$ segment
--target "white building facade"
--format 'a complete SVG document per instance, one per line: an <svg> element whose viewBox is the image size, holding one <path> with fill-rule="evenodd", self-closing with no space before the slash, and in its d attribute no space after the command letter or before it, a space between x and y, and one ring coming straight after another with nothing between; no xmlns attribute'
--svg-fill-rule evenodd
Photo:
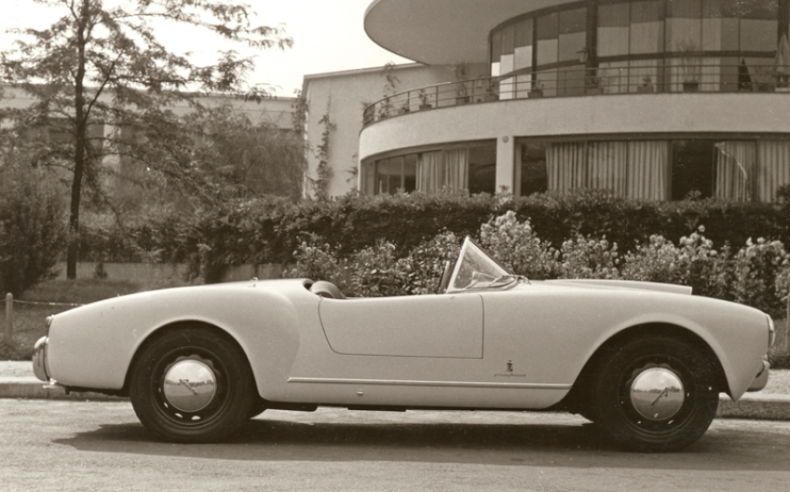
<svg viewBox="0 0 790 492"><path fill-rule="evenodd" d="M676 200L691 196L741 201L773 201L780 186L790 184L790 44L787 40L790 21L790 0L747 2L735 0L375 0L365 14L365 31L379 45L444 75L430 84L414 74L365 110L358 139L358 186L364 194L378 194L408 191L468 190L473 193L506 191L519 195L549 190L604 189L626 197L655 200Z"/></svg>

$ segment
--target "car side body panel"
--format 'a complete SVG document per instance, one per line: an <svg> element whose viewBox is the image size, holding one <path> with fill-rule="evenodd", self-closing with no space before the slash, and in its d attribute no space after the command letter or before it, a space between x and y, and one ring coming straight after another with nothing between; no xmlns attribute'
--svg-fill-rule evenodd
<svg viewBox="0 0 790 492"><path fill-rule="evenodd" d="M48 360L51 376L63 385L102 390L121 390L136 350L158 329L179 322L203 322L224 330L238 342L250 361L261 397L278 402L363 406L541 409L557 403L567 394L587 361L610 337L633 326L659 323L672 324L693 332L709 345L722 363L733 398L741 397L759 371L769 337L764 313L731 303L687 295L685 288L649 290L649 284L633 290L622 283L532 282L501 291L373 299L324 299L308 291L306 279L248 282L156 291L104 301L57 315L50 330Z"/></svg>

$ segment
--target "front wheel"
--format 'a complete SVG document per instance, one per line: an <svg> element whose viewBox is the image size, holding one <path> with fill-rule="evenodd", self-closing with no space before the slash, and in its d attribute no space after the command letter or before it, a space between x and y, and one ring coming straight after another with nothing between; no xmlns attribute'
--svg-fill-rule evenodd
<svg viewBox="0 0 790 492"><path fill-rule="evenodd" d="M652 336L633 340L613 348L603 359L593 383L591 406L596 419L619 444L634 450L654 452L674 451L684 448L697 441L705 433L715 416L719 400L714 361L708 355L677 339L663 336Z"/></svg>
<svg viewBox="0 0 790 492"><path fill-rule="evenodd" d="M254 378L244 353L228 336L205 327L185 327L165 332L144 348L132 369L130 385L130 398L135 412L142 423L150 430L166 440L178 442L210 442L224 439L239 429L248 419L256 400Z"/></svg>

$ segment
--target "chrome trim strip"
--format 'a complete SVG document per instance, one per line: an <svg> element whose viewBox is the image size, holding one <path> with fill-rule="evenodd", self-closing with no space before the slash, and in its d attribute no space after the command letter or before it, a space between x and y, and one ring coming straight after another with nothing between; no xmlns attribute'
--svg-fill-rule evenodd
<svg viewBox="0 0 790 492"><path fill-rule="evenodd" d="M292 377L287 380L291 383L334 384L342 384L392 386L444 387L466 388L515 389L537 389L560 390L570 390L572 385L566 384L511 383L481 382L426 381L400 380L358 379L334 378L320 378Z"/></svg>

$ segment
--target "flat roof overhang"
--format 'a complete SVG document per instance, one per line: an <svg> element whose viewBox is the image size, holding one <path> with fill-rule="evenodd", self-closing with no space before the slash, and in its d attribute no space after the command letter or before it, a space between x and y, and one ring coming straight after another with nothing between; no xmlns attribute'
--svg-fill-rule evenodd
<svg viewBox="0 0 790 492"><path fill-rule="evenodd" d="M565 4L578 2L578 0L374 0L368 8L364 17L364 27L369 38L385 49L405 58L431 65L450 65L464 63L475 64L488 62L488 38L490 31L498 25L512 18L525 13Z"/></svg>

